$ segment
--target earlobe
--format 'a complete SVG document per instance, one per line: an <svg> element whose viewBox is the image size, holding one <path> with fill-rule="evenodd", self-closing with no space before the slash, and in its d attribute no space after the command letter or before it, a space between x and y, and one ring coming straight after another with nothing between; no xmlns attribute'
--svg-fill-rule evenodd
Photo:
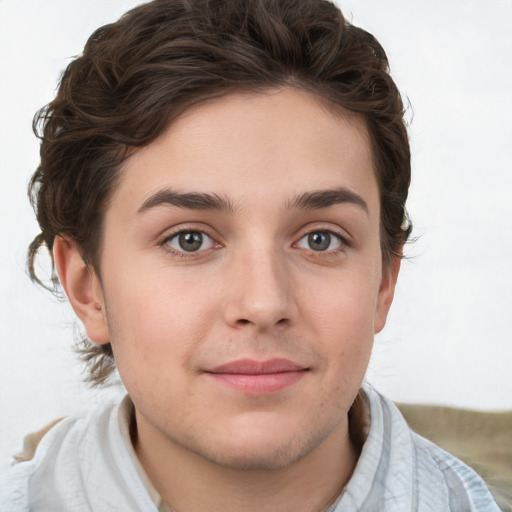
<svg viewBox="0 0 512 512"><path fill-rule="evenodd" d="M389 264L388 268L384 269L378 295L374 327L375 335L384 328L389 310L393 301L396 284L400 268L401 260L401 256L394 256L392 261Z"/></svg>
<svg viewBox="0 0 512 512"><path fill-rule="evenodd" d="M73 309L84 325L87 336L92 341L99 344L109 343L110 339L104 308L104 301L100 282L94 270L84 262L74 243L61 236L57 236L54 241L53 254L55 265L62 287Z"/></svg>

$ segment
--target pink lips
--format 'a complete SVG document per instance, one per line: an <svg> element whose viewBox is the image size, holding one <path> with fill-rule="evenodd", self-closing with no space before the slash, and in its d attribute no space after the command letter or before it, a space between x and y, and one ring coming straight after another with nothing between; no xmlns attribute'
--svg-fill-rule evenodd
<svg viewBox="0 0 512 512"><path fill-rule="evenodd" d="M287 359L278 359L276 358L264 361L258 361L250 359L243 359L227 363L206 371L206 375L220 383L244 393L251 394L269 394L276 393L292 385L300 380L304 375L309 370Z"/></svg>

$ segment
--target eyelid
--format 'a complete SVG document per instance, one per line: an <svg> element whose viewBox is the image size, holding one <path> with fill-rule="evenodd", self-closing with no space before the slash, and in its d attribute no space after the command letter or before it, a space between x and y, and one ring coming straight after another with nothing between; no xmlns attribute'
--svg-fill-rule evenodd
<svg viewBox="0 0 512 512"><path fill-rule="evenodd" d="M330 234L340 239L344 246L351 246L352 244L351 239L352 241L351 235L345 230L330 223L311 223L298 230L297 235L293 238L297 241L293 244L295 245L299 239L300 240L306 236L313 233L318 232L325 232Z"/></svg>
<svg viewBox="0 0 512 512"><path fill-rule="evenodd" d="M182 257L192 257L197 256L211 249L217 248L222 246L218 236L212 234L212 230L203 225L190 225L184 224L167 230L161 237L158 243L164 250ZM195 232L200 233L208 237L212 242L212 247L189 252L171 247L168 243L169 241L183 233L187 233L189 232Z"/></svg>
<svg viewBox="0 0 512 512"><path fill-rule="evenodd" d="M324 252L326 253L336 251L345 245L344 239L337 233L332 231L322 230L314 230L305 234L296 242L296 246L307 250L311 250L315 252ZM301 247L299 244L304 240L305 240L315 233L324 233L328 234L332 238L338 241L338 246L332 249L328 249L315 251L314 249L307 247Z"/></svg>

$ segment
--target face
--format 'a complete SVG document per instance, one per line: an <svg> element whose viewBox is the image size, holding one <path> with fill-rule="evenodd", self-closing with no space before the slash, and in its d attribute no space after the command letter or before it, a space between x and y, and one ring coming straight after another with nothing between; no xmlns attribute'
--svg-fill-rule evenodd
<svg viewBox="0 0 512 512"><path fill-rule="evenodd" d="M396 274L382 270L379 236L379 195L364 121L307 93L286 89L261 94L236 94L189 108L158 140L135 152L127 161L105 217L99 296L105 311L104 335L90 334L94 341L111 340L119 372L136 408L140 441L169 444L229 468L283 467L306 456L343 431L346 435L346 415L359 389L369 359L374 333L383 327L393 291Z"/></svg>

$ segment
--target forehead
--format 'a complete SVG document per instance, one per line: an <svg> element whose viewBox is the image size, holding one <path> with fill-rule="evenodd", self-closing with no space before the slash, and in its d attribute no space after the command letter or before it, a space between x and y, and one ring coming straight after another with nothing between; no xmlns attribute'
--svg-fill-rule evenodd
<svg viewBox="0 0 512 512"><path fill-rule="evenodd" d="M121 179L110 205L123 207L128 215L141 206L147 198L162 188L169 187L182 191L201 191L230 197L235 203L248 204L256 200L285 204L286 200L311 190L344 187L366 197L367 202L378 204L377 184L374 176L371 146L365 122L362 118L326 100L302 91L286 88L263 93L237 93L200 103L190 108L177 118L165 132L148 146L135 150L123 167Z"/></svg>

